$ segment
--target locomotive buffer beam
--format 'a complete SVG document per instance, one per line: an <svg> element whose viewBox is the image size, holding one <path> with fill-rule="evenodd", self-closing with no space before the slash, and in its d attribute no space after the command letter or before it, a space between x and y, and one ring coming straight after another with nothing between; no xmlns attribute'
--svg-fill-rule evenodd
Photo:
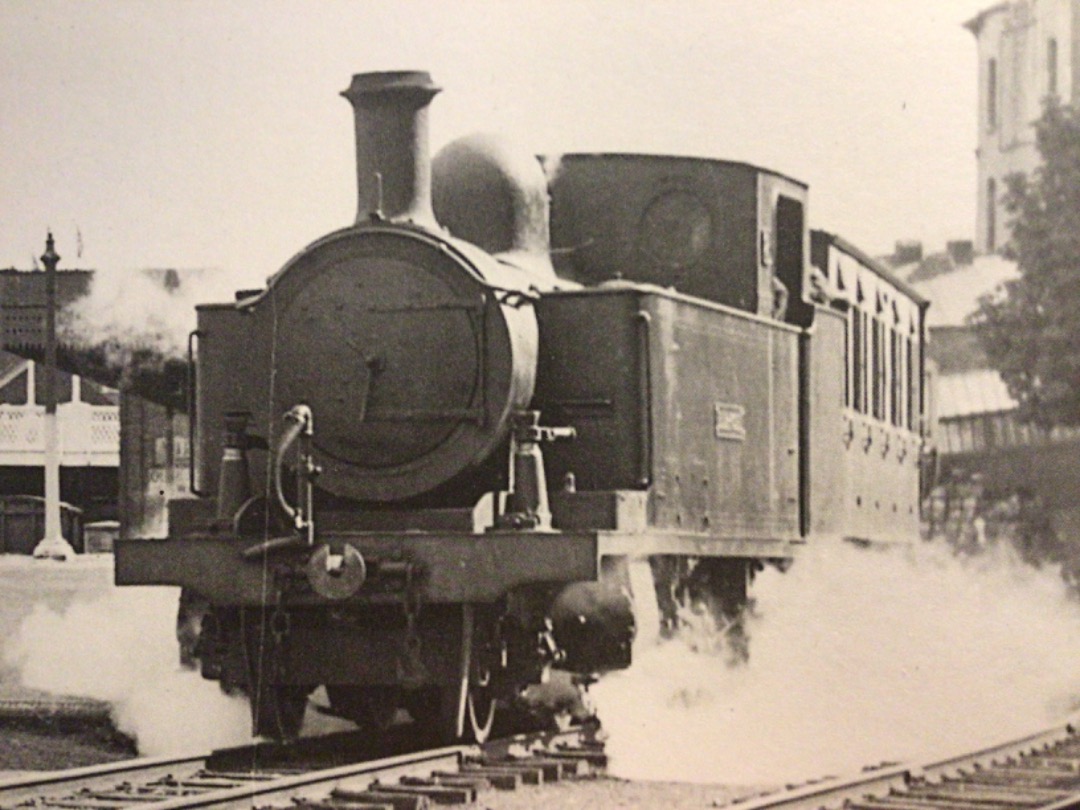
<svg viewBox="0 0 1080 810"><path fill-rule="evenodd" d="M371 576L346 603L399 603L400 587L386 587L402 580L395 574L405 562L424 572L421 588L424 603L492 603L511 589L534 583L565 583L597 580L603 556L643 557L654 554L791 559L798 545L786 540L728 540L685 532L564 531L528 533L495 530L485 533L326 533L322 538L334 550L349 544L367 561ZM213 603L254 606L264 604L267 598L261 557L244 559L251 540L196 534L175 539L118 541L115 576L117 585L140 584L170 585L193 588ZM325 605L328 601L314 592L291 591L291 605ZM296 553L298 579L305 579L306 548ZM279 566L289 559L288 551L275 556Z"/></svg>

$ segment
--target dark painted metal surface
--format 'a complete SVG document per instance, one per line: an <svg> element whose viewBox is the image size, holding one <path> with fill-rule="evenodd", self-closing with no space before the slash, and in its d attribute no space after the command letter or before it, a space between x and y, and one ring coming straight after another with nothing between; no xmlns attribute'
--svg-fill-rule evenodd
<svg viewBox="0 0 1080 810"><path fill-rule="evenodd" d="M818 308L815 314L814 326L804 345L804 443L806 455L803 466L804 496L807 511L804 518L806 531L810 536L835 537L843 535L847 499L842 422L844 371L844 314L825 308Z"/></svg>
<svg viewBox="0 0 1080 810"><path fill-rule="evenodd" d="M775 243L772 195L780 190L805 206L806 186L783 176L745 164L726 161L654 155L600 154L569 154L546 159L552 194L552 244L558 273L590 285L614 278L651 283L751 312L766 314L772 309L771 260Z"/></svg>
<svg viewBox="0 0 1080 810"><path fill-rule="evenodd" d="M716 538L790 539L798 536L798 331L778 323L648 286L618 284L576 292L546 295L538 305L542 346L536 402L547 423L572 426L577 432L575 441L545 449L550 481L573 475L578 491L649 489L648 527L713 534Z"/></svg>
<svg viewBox="0 0 1080 810"><path fill-rule="evenodd" d="M355 74L349 87L341 94L353 105L357 155L358 203L357 224L379 219L435 225L431 204L431 168L428 153L428 106L440 89L426 72L415 71Z"/></svg>
<svg viewBox="0 0 1080 810"><path fill-rule="evenodd" d="M704 532L728 538L790 539L798 536L798 491L797 331L778 323L759 320L671 296L653 295L644 302L652 330L652 428L655 439L654 462L653 521L658 527Z"/></svg>
<svg viewBox="0 0 1080 810"><path fill-rule="evenodd" d="M643 350L639 312L640 290L632 288L607 292L594 290L546 295L537 305L541 345L534 402L544 424L573 427L577 433L572 441L552 444L544 449L549 483L556 484L572 473L579 491L629 490L647 487L651 474L650 456L651 436L646 428L649 404L641 383L649 361Z"/></svg>
<svg viewBox="0 0 1080 810"><path fill-rule="evenodd" d="M400 500L428 492L487 458L506 435L510 412L527 404L532 394L537 340L535 318L522 275L466 244L417 231L373 226L346 230L327 237L296 258L258 299L238 304L200 308L198 445L201 490L212 491L216 485L224 413L241 410L253 413L252 432L271 441L280 430L280 415L301 401L314 412L316 457L323 470L319 485L337 495L363 501Z"/></svg>
<svg viewBox="0 0 1080 810"><path fill-rule="evenodd" d="M596 577L598 569L597 538L594 533L521 534L514 532L491 532L482 534L413 534L397 533L381 535L333 534L322 539L332 544L346 541L361 552L373 572L368 583L349 602L400 602L404 587L399 577L379 577L379 565L389 561L410 562L419 569L420 593L426 602L492 602L517 585L542 582L568 582ZM116 583L190 586L216 603L256 605L273 601L266 584L266 573L289 560L306 561L307 550L274 558L243 561L240 554L252 541L198 535L182 539L120 542L117 546ZM299 593L293 601L299 604L328 604L313 593Z"/></svg>

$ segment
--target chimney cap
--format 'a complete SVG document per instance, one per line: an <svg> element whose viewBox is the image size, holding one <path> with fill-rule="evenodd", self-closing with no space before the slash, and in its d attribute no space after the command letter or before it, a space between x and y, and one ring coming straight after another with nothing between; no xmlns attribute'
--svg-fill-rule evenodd
<svg viewBox="0 0 1080 810"><path fill-rule="evenodd" d="M958 265L968 265L973 263L974 257L974 245L972 240L968 239L948 241L946 245L946 251L954 263Z"/></svg>
<svg viewBox="0 0 1080 810"><path fill-rule="evenodd" d="M442 88L435 84L427 71L388 71L354 74L350 86L340 94L353 103L378 103L378 97L388 94L399 94L403 92L414 92L426 100L438 93Z"/></svg>
<svg viewBox="0 0 1080 810"><path fill-rule="evenodd" d="M909 239L896 241L893 262L899 265L922 261L923 257L923 246L921 241Z"/></svg>

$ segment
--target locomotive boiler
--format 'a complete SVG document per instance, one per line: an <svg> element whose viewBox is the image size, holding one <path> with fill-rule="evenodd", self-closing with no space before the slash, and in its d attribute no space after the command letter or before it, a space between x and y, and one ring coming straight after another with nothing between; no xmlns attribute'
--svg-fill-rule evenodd
<svg viewBox="0 0 1080 810"><path fill-rule="evenodd" d="M288 739L299 732L309 693L324 686L334 713L380 729L404 711L443 739L484 738L529 686L560 670L579 683L628 665L640 616L674 632L687 605L704 606L739 647L739 620L754 572L767 563L787 563L807 542L911 537L917 529L917 476L921 442L922 302L864 255L824 241L812 268L804 185L780 174L737 162L658 155L582 154L534 158L490 136L467 136L428 158L427 108L439 90L425 72L358 74L343 94L355 110L359 206L356 222L302 249L263 288L199 308L193 347L195 496L170 503L168 537L124 539L115 549L118 584L178 584L198 627L196 654L204 675L249 695L255 733Z"/></svg>

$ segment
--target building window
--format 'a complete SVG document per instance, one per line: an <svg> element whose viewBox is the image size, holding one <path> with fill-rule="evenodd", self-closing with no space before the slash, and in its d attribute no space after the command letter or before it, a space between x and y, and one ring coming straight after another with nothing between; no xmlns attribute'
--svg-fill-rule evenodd
<svg viewBox="0 0 1080 810"><path fill-rule="evenodd" d="M987 122L988 128L992 130L996 128L997 124L997 63L996 59L990 59L988 63L987 76Z"/></svg>
<svg viewBox="0 0 1080 810"><path fill-rule="evenodd" d="M987 185L987 199L986 203L987 207L986 215L987 219L987 252L994 252L996 249L996 211L997 207L996 196L996 179L990 178Z"/></svg>
<svg viewBox="0 0 1080 810"><path fill-rule="evenodd" d="M1058 91L1057 83L1058 61L1058 50L1056 38L1049 38L1047 42L1047 93L1051 96L1056 96Z"/></svg>

